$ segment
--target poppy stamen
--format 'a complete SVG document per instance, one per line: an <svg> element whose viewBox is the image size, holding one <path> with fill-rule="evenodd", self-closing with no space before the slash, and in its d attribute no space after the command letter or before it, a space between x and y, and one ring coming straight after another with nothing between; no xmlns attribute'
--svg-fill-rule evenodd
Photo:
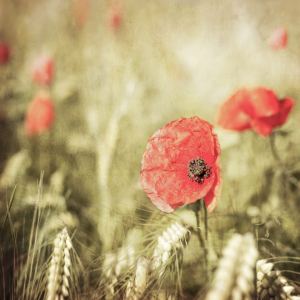
<svg viewBox="0 0 300 300"><path fill-rule="evenodd" d="M198 157L195 159L190 160L187 166L188 168L188 172L187 176L188 176L190 180L200 183L203 183L205 178L209 178L212 172L211 171L211 166L208 166L205 161L206 160L199 158L201 157Z"/></svg>

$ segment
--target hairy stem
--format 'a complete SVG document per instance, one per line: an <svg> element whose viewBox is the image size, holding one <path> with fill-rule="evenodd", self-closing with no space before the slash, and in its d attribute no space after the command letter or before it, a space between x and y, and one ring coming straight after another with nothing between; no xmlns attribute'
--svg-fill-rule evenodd
<svg viewBox="0 0 300 300"><path fill-rule="evenodd" d="M203 248L204 252L204 256L206 269L207 270L208 263L207 260L207 249L203 238L201 233L200 224L200 216L201 202L200 204L201 199L196 202L198 204L197 207L194 212L195 212L196 219L197 225L197 235L200 243L200 247ZM205 235L206 237L206 234Z"/></svg>
<svg viewBox="0 0 300 300"><path fill-rule="evenodd" d="M207 208L205 207L205 203L203 200L204 219L205 229L205 238L207 244L208 241L208 223L207 212Z"/></svg>
<svg viewBox="0 0 300 300"><path fill-rule="evenodd" d="M297 186L299 189L299 184L297 180L294 176L288 176L286 168L279 155L276 148L275 143L275 133L272 133L270 136L270 141L271 149L273 156L278 164L280 168L282 173L281 176L283 184L281 190L281 197L284 199L286 199L287 195L286 184L285 184L287 180L295 184L295 178L297 182L296 188Z"/></svg>
<svg viewBox="0 0 300 300"><path fill-rule="evenodd" d="M275 134L274 133L270 134L270 143L272 154L275 159L278 163L279 165L280 163L281 167L283 167L283 163L282 162L275 146Z"/></svg>
<svg viewBox="0 0 300 300"><path fill-rule="evenodd" d="M276 161L277 161L281 168L283 173L285 173L286 170L282 161L277 151L275 144L275 133L272 133L270 136L270 143L272 154ZM295 177L291 175L288 179L291 183L299 189L300 189L300 185L299 181Z"/></svg>

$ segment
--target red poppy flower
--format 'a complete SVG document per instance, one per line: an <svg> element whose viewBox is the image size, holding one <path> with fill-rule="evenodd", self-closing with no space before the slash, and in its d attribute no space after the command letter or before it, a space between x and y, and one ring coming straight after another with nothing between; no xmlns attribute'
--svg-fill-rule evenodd
<svg viewBox="0 0 300 300"><path fill-rule="evenodd" d="M279 50L285 47L287 43L287 30L282 27L276 29L275 30L272 34L269 40L269 46L275 50Z"/></svg>
<svg viewBox="0 0 300 300"><path fill-rule="evenodd" d="M116 1L114 1L109 5L107 13L107 21L108 27L112 29L113 32L116 32L120 27L122 23L123 19L123 11L122 7L120 3Z"/></svg>
<svg viewBox="0 0 300 300"><path fill-rule="evenodd" d="M226 101L218 109L216 117L216 124L225 129L241 131L251 128L259 134L265 137L271 133L275 127L283 125L293 107L294 103L293 99L287 98L279 101L273 91L260 87L257 88L248 90L244 88L237 91Z"/></svg>
<svg viewBox="0 0 300 300"><path fill-rule="evenodd" d="M42 84L49 85L51 82L53 78L54 68L54 63L51 57L47 55L42 55L37 58L34 62L32 68L32 74L33 80L37 82Z"/></svg>
<svg viewBox="0 0 300 300"><path fill-rule="evenodd" d="M150 137L144 154L142 160L142 165L140 181L143 188L148 196L156 207L165 212L171 212L178 207L188 203L193 203L203 197L209 213L216 207L222 188L222 181L220 159L220 146L218 140L217 135L213 133L213 126L207 122L197 117L182 118L172 122L161 128Z"/></svg>
<svg viewBox="0 0 300 300"><path fill-rule="evenodd" d="M74 19L77 26L82 27L86 22L88 18L89 14L89 9L90 5L89 0L74 0L73 3L73 7Z"/></svg>
<svg viewBox="0 0 300 300"><path fill-rule="evenodd" d="M5 64L9 61L10 57L10 47L8 45L4 43L0 43L0 63L1 65Z"/></svg>
<svg viewBox="0 0 300 300"><path fill-rule="evenodd" d="M46 93L40 92L33 99L28 109L25 122L25 128L26 134L31 137L37 135L46 131L53 125L55 116L55 111L53 103L50 95Z"/></svg>

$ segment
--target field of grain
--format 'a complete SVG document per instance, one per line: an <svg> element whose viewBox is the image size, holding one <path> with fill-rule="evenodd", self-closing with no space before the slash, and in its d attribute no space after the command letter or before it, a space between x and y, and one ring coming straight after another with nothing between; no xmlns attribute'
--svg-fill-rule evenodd
<svg viewBox="0 0 300 300"><path fill-rule="evenodd" d="M60 299L205 299L209 300L244 299L300 299L300 147L300 87L300 6L297 0L280 1L164 0L38 0L0 0L0 299ZM171 213L162 212L152 203L140 184L141 161L150 136L171 121L196 116L214 125L220 143L223 186L218 206L208 214L203 201L181 206ZM253 89L259 87L272 90L278 99L293 98L293 108L284 124L265 137L250 129L243 131L227 130L216 125L216 112L222 103L240 88ZM287 34L287 42L281 47L272 47L270 38L276 28L283 28ZM43 117L38 117L41 112L39 98L48 99ZM44 71L39 69L46 62L50 64Z"/></svg>

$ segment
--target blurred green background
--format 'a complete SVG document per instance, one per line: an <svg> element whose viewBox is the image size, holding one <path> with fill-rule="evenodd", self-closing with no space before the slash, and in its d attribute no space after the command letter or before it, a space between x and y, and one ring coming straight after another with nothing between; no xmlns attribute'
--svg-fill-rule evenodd
<svg viewBox="0 0 300 300"><path fill-rule="evenodd" d="M272 155L269 138L264 139L252 132L232 133L217 129L222 150L221 160L224 183L221 199L216 209L209 217L211 247L218 255L231 232L258 232L260 238L269 239L275 244L262 240L259 244L262 256L277 255L300 255L299 207L299 184L300 176L299 155L299 132L300 34L300 1L216 1L173 1L134 0L118 1L120 24L115 28L111 25L109 12L112 2L91 0L62 1L58 0L0 0L0 39L11 46L11 60L0 68L0 139L0 190L1 194L0 215L3 221L14 185L18 184L12 210L12 225L21 235L25 222L24 213L29 217L36 203L37 183L43 171L43 196L39 204L44 210L46 232L53 232L66 225L90 251L85 251L82 260L91 261L103 253L123 245L131 229L147 222L150 215L160 213L147 197L139 185L140 163L149 137L157 130L172 120L195 115L214 124L215 108L237 88L263 86L274 91L279 99L289 97L295 99L295 107L286 124L275 132L275 146L282 162L276 161ZM30 72L33 60L43 53L51 54L55 64L55 77L49 89L56 108L55 124L50 131L33 138L26 137L24 130L24 121L30 101L40 88L32 79ZM269 47L268 39L277 27L285 27L288 33L288 45L277 52ZM195 219L187 207L174 212L195 226ZM256 215L263 225L255 227L251 222L251 214L246 212L250 205L259 209ZM193 286L205 283L195 275L194 280L185 283L194 294ZM190 251L201 256L200 249Z"/></svg>

